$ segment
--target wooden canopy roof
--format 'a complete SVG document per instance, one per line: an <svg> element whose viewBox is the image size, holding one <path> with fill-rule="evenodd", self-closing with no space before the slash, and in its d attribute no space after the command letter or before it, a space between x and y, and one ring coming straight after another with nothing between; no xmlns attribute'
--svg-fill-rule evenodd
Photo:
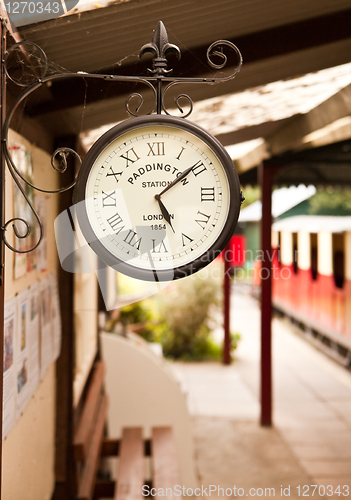
<svg viewBox="0 0 351 500"><path fill-rule="evenodd" d="M146 63L138 58L140 48L152 39L153 30L161 18L167 29L170 43L177 44L181 50L181 61L172 60L175 75L198 76L211 76L206 61L206 52L209 45L219 39L228 39L238 46L243 56L243 67L235 79L219 85L192 85L185 90L196 103L205 99L227 96L249 89L259 89L268 83L292 78L350 62L351 46L351 8L348 0L325 2L318 0L220 0L216 1L164 0L115 0L104 5L80 3L72 13L57 19L19 28L19 36L37 43L46 53L52 67L59 66L67 70L117 74L141 75L146 73ZM126 119L125 100L132 89L123 84L78 80L58 81L37 94L24 113L40 122L44 130L57 137L67 134L79 134L98 127ZM315 147L316 143L306 141L306 136L347 117L350 113L351 87L346 87L307 113L295 112L283 119L265 118L254 127L242 127L231 136L228 130L226 138L216 133L226 144L234 143L259 137L263 138L263 145L237 162L239 171L246 172L264 158L285 154L289 151ZM348 139L350 126L344 121L342 137L337 136L336 140ZM234 114L239 110L233 106L228 110Z"/></svg>

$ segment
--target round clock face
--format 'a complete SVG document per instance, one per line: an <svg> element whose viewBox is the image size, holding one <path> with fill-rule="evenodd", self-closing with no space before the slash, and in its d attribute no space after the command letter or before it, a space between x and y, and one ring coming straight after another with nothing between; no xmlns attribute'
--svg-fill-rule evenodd
<svg viewBox="0 0 351 500"><path fill-rule="evenodd" d="M240 190L239 181L231 159L225 150L215 138L198 126L182 119L160 115L151 115L129 120L111 129L96 142L85 157L79 173L74 198L79 224L88 243L104 262L118 271L138 279L164 281L181 278L196 272L217 257L233 234L240 210Z"/></svg>

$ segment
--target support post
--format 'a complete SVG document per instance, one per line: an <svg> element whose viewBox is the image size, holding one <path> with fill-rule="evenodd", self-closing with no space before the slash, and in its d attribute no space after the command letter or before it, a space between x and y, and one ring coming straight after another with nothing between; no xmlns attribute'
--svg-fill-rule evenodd
<svg viewBox="0 0 351 500"><path fill-rule="evenodd" d="M272 204L272 190L273 170L270 165L264 162L259 166L259 173L262 196L261 242L261 246L263 257L261 271L261 368L260 372L261 380L260 390L261 402L261 407L260 422L262 426L272 426L272 334L271 330L272 310L272 261L271 232L272 218L271 214Z"/></svg>
<svg viewBox="0 0 351 500"><path fill-rule="evenodd" d="M74 322L74 274L65 271L59 266L58 272L62 327L62 341L61 352L56 364L56 438L55 461L55 474L56 482L52 500L71 500L76 498L76 485L74 457L72 451L72 445L75 428L73 398L73 387L75 367L75 345ZM59 203L59 213L71 206L72 202L70 190L60 194ZM76 136L68 136L57 141L56 147L63 145L76 149ZM71 175L70 182L74 180L75 168L71 164L67 170ZM67 160L73 162L72 157Z"/></svg>
<svg viewBox="0 0 351 500"><path fill-rule="evenodd" d="M1 214L0 227L1 236L0 241L0 344L1 348L0 363L0 371L1 375L0 380L0 400L1 404L0 431L0 500L2 495L2 442L3 406L3 360L4 338L4 312L5 290L5 276L4 272L5 258L5 245L2 237L5 220L5 161L3 151L3 126L5 114L6 102L6 79L4 67L4 56L6 49L6 30L3 20L1 23L1 34L0 45L1 59L0 63L1 67L1 80L0 101L1 105L0 116L0 137L1 141L0 152L1 156L0 161L1 166L0 179L0 210Z"/></svg>
<svg viewBox="0 0 351 500"><path fill-rule="evenodd" d="M224 327L224 332L223 355L223 364L229 365L231 361L230 348L230 302L231 296L230 271L231 263L229 257L231 255L230 248L230 241L224 249L224 274L223 293L224 301L223 299Z"/></svg>

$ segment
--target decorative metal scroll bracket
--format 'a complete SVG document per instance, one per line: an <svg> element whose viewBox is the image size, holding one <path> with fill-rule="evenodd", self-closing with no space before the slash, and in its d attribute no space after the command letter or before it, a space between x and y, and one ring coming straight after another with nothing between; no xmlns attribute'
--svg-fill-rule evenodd
<svg viewBox="0 0 351 500"><path fill-rule="evenodd" d="M228 60L225 50L233 51L238 61L233 73L227 76L206 78L193 77L172 77L173 70L168 68L168 56L173 53L180 60L181 52L178 46L169 43L167 32L163 23L159 21L153 35L152 42L146 44L141 48L139 58L150 52L153 56L152 64L147 77L102 74L92 74L83 72L71 73L60 73L48 75L48 60L44 51L36 43L23 41L13 45L6 52L6 27L3 20L1 26L1 115L2 133L1 144L2 148L1 163L1 202L0 211L2 243L0 247L0 263L3 268L3 244L14 252L27 253L37 248L43 237L43 229L40 219L27 195L23 186L26 184L35 190L47 193L60 193L72 188L76 181L65 187L55 190L50 190L39 188L28 181L15 164L9 149L8 137L11 121L19 105L30 95L44 84L58 80L77 78L90 79L100 79L112 82L142 83L151 91L154 98L153 108L144 114L163 113L170 115L165 106L165 95L170 88L178 84L216 84L233 79L240 70L242 63L242 57L240 51L231 41L219 40L213 43L208 47L206 55L208 65L213 69L220 70L224 69L227 64ZM33 213L39 229L38 239L34 246L25 250L16 249L6 238L6 231L11 224L16 238L22 239L29 236L31 229L28 222L20 218L16 217L5 222L4 207L4 178L5 162L10 173ZM9 56L15 51L23 48L24 44L29 44L40 54L42 62L39 72L34 72L34 79L30 82L23 82L13 77L8 67ZM81 164L81 160L77 152L69 148L60 148L52 154L51 164L54 169L62 173L67 169L67 157L72 154ZM25 88L10 108L5 119L3 115L6 103L5 91L6 79L10 79L16 84ZM126 100L126 109L130 115L137 116L143 102L143 96L138 93L131 93ZM186 119L191 113L193 108L193 102L187 94L180 94L175 99L176 106ZM15 223L20 221L26 225L26 231L21 235ZM184 114L180 101L186 99L190 109ZM135 99L139 101L135 112L131 110L130 101Z"/></svg>

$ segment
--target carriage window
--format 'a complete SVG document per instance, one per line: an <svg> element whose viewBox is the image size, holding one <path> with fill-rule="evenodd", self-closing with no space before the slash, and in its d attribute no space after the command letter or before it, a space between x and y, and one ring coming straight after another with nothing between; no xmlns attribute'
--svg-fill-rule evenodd
<svg viewBox="0 0 351 500"><path fill-rule="evenodd" d="M277 248L278 256L277 254L278 260L278 264L280 268L281 266L281 233L279 230L278 235L278 244Z"/></svg>
<svg viewBox="0 0 351 500"><path fill-rule="evenodd" d="M345 261L344 257L345 255L344 251L345 247L344 246L345 242L344 233L334 233L332 236L333 247L332 245L333 253L333 268L334 280L336 287L341 288L343 287L345 275Z"/></svg>
<svg viewBox="0 0 351 500"><path fill-rule="evenodd" d="M297 235L297 233L292 233L293 254L293 265L294 273L297 274L298 272L298 257L297 259L298 254Z"/></svg>
<svg viewBox="0 0 351 500"><path fill-rule="evenodd" d="M318 271L318 251L317 238L317 234L311 232L310 236L311 266L311 271L312 279L315 280L317 279Z"/></svg>

